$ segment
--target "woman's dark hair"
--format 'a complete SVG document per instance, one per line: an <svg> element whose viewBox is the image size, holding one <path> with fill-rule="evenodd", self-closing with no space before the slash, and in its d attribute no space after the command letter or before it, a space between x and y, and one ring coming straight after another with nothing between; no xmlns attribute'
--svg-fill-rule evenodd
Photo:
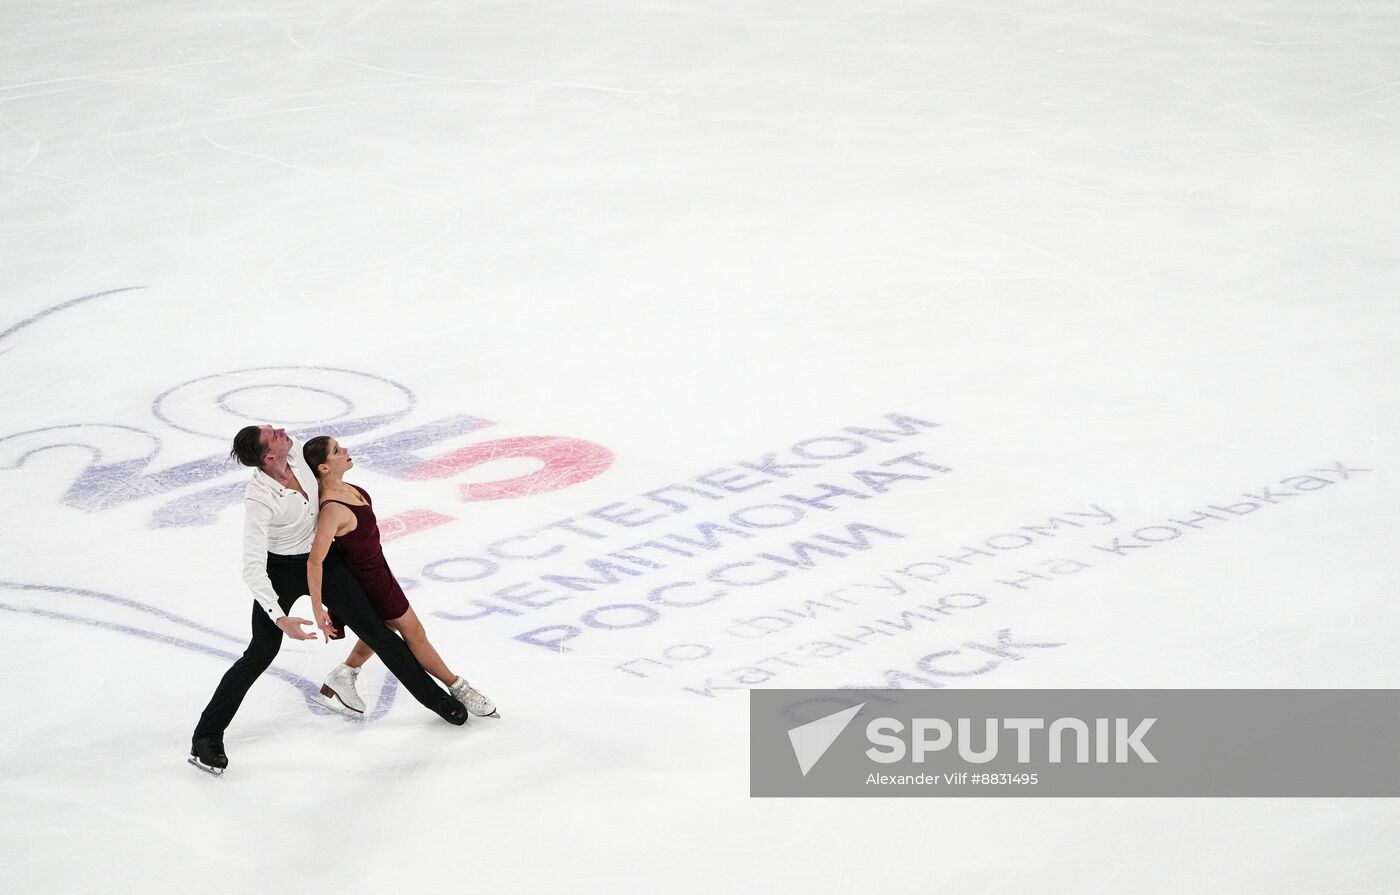
<svg viewBox="0 0 1400 895"><path fill-rule="evenodd" d="M257 468L261 467L265 451L262 442L262 433L260 427L250 425L240 430L234 438L230 456L238 460L242 465Z"/></svg>
<svg viewBox="0 0 1400 895"><path fill-rule="evenodd" d="M316 436L307 441L303 448L303 458L317 479L321 478L318 466L325 462L328 456L330 436Z"/></svg>

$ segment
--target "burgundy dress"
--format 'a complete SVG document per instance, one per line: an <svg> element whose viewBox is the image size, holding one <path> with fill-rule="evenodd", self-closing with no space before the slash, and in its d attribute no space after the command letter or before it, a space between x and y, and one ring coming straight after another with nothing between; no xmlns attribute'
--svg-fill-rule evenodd
<svg viewBox="0 0 1400 895"><path fill-rule="evenodd" d="M362 587L381 619L390 620L399 618L409 610L410 605L401 587L392 573L382 552L379 530L369 494L358 486L352 485L368 504L359 506L332 499L320 502L322 507L327 503L338 503L348 508L355 516L357 524L353 530L334 539L340 546L346 563Z"/></svg>

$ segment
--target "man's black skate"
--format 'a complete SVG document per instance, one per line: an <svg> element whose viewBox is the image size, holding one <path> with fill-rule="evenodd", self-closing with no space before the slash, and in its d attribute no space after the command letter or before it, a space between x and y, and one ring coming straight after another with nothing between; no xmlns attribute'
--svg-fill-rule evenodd
<svg viewBox="0 0 1400 895"><path fill-rule="evenodd" d="M434 707L434 711L439 714L442 718L452 724L460 726L466 724L469 714L465 706L460 701L448 695Z"/></svg>
<svg viewBox="0 0 1400 895"><path fill-rule="evenodd" d="M228 764L221 737L201 737L193 739L191 753L188 763L206 772L216 776L221 776Z"/></svg>

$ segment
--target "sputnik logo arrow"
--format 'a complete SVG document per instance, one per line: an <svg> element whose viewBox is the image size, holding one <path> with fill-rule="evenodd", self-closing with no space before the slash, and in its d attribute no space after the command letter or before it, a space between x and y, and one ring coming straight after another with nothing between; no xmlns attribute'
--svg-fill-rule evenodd
<svg viewBox="0 0 1400 895"><path fill-rule="evenodd" d="M788 735L803 776L816 764L863 707L864 703L790 729Z"/></svg>

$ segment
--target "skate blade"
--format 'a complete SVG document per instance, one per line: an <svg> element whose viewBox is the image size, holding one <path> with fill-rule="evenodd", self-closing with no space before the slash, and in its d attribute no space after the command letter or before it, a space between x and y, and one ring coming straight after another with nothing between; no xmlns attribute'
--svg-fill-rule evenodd
<svg viewBox="0 0 1400 895"><path fill-rule="evenodd" d="M356 709L350 706L343 701L337 692L324 683L320 690L320 694L331 708L359 715L363 715L363 710Z"/></svg>
<svg viewBox="0 0 1400 895"><path fill-rule="evenodd" d="M483 714L471 713L473 717L477 717L492 718L499 719L500 715L498 711L494 711L488 714Z"/></svg>
<svg viewBox="0 0 1400 895"><path fill-rule="evenodd" d="M191 756L187 759L187 763L196 768L217 777L221 777L226 769L212 767L203 763L196 756Z"/></svg>

